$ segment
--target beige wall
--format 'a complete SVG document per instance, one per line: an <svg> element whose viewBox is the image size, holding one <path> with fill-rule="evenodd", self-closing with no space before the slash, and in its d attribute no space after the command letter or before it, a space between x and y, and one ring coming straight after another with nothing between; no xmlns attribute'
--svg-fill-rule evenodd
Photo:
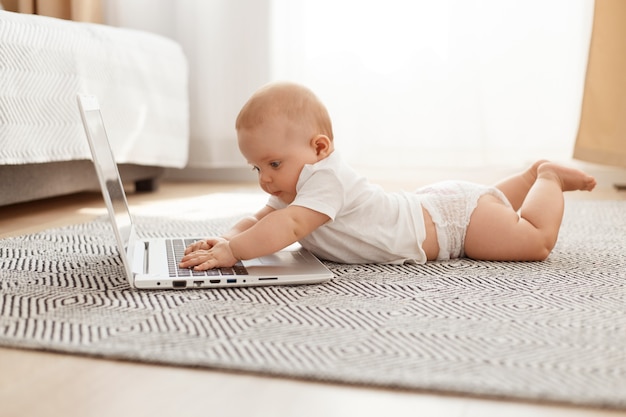
<svg viewBox="0 0 626 417"><path fill-rule="evenodd" d="M594 19L580 124L573 157L583 160L598 163L626 167L626 0L596 0Z"/></svg>

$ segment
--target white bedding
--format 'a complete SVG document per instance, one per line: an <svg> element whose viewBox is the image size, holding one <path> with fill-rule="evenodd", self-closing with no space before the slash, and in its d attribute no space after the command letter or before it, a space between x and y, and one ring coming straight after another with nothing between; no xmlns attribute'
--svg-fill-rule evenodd
<svg viewBox="0 0 626 417"><path fill-rule="evenodd" d="M99 99L108 133L117 162L180 168L185 167L188 157L189 129L189 105L187 87L187 63L181 47L170 39L149 33L100 25L74 22L40 16L26 15L0 11L0 164L20 164L87 159L91 159L76 102L76 93L96 94Z"/></svg>

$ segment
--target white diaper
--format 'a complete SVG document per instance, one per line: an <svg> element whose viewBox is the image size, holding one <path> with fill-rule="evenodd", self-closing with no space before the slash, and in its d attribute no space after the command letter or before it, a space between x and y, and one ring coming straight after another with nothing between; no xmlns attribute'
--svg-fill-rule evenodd
<svg viewBox="0 0 626 417"><path fill-rule="evenodd" d="M505 195L498 188L460 181L444 181L416 190L416 194L420 195L422 205L429 213L435 223L440 250L437 259L442 260L464 257L464 244L465 236L472 212L476 208L478 200L482 195L489 194L499 198L505 205L512 207Z"/></svg>

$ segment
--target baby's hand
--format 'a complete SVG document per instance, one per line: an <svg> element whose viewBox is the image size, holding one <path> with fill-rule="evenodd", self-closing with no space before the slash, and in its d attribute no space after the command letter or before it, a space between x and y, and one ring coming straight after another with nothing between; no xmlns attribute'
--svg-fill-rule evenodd
<svg viewBox="0 0 626 417"><path fill-rule="evenodd" d="M214 238L204 241L195 243L189 246L185 252L185 256L181 260L179 267L184 268L192 268L195 270L205 270L220 267L228 267L232 266L238 261L234 256L230 248L229 241L222 238ZM194 247L199 249L192 250Z"/></svg>
<svg viewBox="0 0 626 417"><path fill-rule="evenodd" d="M188 246L185 250L184 254L187 255L191 253L202 249L207 250L211 248L207 242L207 241L202 240L193 243Z"/></svg>

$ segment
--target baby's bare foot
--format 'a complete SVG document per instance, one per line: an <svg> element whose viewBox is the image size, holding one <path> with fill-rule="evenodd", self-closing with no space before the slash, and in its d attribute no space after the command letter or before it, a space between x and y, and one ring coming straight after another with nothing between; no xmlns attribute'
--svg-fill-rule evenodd
<svg viewBox="0 0 626 417"><path fill-rule="evenodd" d="M537 169L537 177L551 177L555 178L560 182L562 191L573 191L577 190L590 191L596 186L596 181L594 177L578 169L564 166L550 162L546 162L539 165Z"/></svg>

